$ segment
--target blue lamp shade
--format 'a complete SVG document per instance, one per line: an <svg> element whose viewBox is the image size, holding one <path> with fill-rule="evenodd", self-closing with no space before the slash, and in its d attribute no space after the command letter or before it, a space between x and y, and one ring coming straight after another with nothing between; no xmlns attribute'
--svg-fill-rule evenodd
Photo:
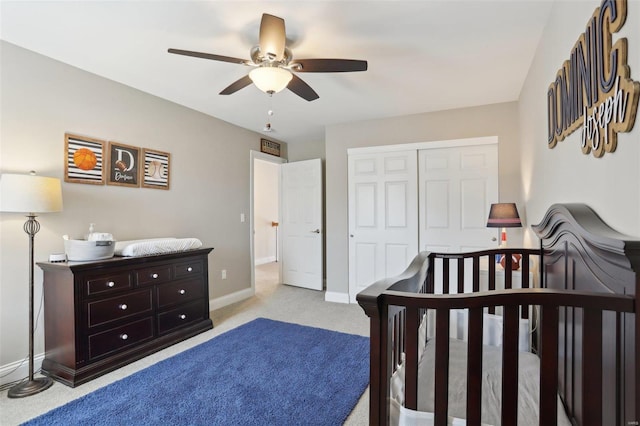
<svg viewBox="0 0 640 426"><path fill-rule="evenodd" d="M62 197L61 184L60 180L56 178L37 176L32 171L32 174L9 174L5 173L0 176L0 212L38 213L55 212L61 211L63 206Z"/></svg>
<svg viewBox="0 0 640 426"><path fill-rule="evenodd" d="M490 211L486 227L508 228L506 227L523 227L518 213L517 208L515 203L496 203L491 205Z"/></svg>

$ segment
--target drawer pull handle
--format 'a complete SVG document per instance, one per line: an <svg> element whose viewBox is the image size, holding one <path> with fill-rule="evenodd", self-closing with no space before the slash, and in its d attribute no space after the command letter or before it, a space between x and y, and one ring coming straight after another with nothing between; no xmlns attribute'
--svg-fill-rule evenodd
<svg viewBox="0 0 640 426"><path fill-rule="evenodd" d="M157 273L153 273L155 274L152 274L152 278L154 279L158 278L158 274Z"/></svg>
<svg viewBox="0 0 640 426"><path fill-rule="evenodd" d="M108 287L111 288L115 286L115 282L111 281L110 280L107 284Z"/></svg>
<svg viewBox="0 0 640 426"><path fill-rule="evenodd" d="M121 310L125 310L129 307L125 304L120 304L119 307Z"/></svg>
<svg viewBox="0 0 640 426"><path fill-rule="evenodd" d="M127 334L124 334L120 335L121 340L127 340L129 336Z"/></svg>
<svg viewBox="0 0 640 426"><path fill-rule="evenodd" d="M187 293L186 292L184 289L180 289L179 292L179 294L183 295Z"/></svg>
<svg viewBox="0 0 640 426"><path fill-rule="evenodd" d="M185 314L181 314L180 316L179 314L179 318L182 320L186 319L186 315Z"/></svg>
<svg viewBox="0 0 640 426"><path fill-rule="evenodd" d="M192 267L188 267L187 270L188 272L192 272L193 270L193 268Z"/></svg>

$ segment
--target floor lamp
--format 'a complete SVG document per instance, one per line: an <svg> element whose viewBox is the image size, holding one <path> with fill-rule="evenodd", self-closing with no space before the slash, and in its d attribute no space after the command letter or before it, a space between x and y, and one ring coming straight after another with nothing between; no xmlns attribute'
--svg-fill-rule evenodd
<svg viewBox="0 0 640 426"><path fill-rule="evenodd" d="M35 171L28 175L20 174L1 174L0 179L0 212L17 212L26 213L27 220L23 228L29 237L29 379L9 388L8 398L19 398L29 396L40 392L50 387L54 382L48 377L34 378L34 236L40 230L40 225L36 219L36 213L55 212L62 210L61 180L55 178L35 176Z"/></svg>

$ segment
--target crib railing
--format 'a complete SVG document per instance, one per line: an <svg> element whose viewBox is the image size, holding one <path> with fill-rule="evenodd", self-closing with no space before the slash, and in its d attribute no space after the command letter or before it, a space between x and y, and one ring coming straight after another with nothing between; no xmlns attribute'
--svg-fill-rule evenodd
<svg viewBox="0 0 640 426"><path fill-rule="evenodd" d="M405 407L411 409L417 408L417 381L418 347L418 327L427 309L436 309L435 341L438 354L436 358L436 424L446 424L447 412L447 375L448 365L449 313L451 309L469 308L468 324L469 372L473 372L468 381L470 395L475 395L468 402L470 424L480 416L480 399L475 398L481 387L480 372L482 364L481 351L483 310L494 314L496 306L503 309L504 371L517 371L519 317L528 318L530 305L541 305L544 312L542 329L556 328L541 340L545 351L542 370L552 370L545 373L543 385L551 381L557 390L558 353L558 306L576 306L586 308L585 314L596 329L601 326L601 311L610 309L621 312L632 312L634 301L623 296L608 296L572 293L568 297L562 292L534 289L530 279L531 265L542 265L540 249L497 249L468 253L420 253L403 273L397 277L380 280L358 294L357 300L370 319L371 356L370 389L370 425L388 424L391 375L401 366L405 364ZM514 417L517 375L502 374L506 381L503 385L505 411L503 424L515 424ZM508 260L514 255L521 255L520 290L511 290L514 284L512 263L508 261L498 267L496 260L504 255ZM542 402L547 410L557 406L556 400L546 396ZM497 271L504 275L503 289L497 288ZM590 344L598 343L593 335L585 339ZM597 353L589 365L598 364ZM481 271L487 282L481 286ZM465 277L470 271L471 285ZM589 383L589 387L598 387L596 383ZM555 399L557 392L550 391Z"/></svg>
<svg viewBox="0 0 640 426"><path fill-rule="evenodd" d="M540 250L524 249L496 249L466 253L436 253L422 252L417 255L406 270L399 276L386 278L376 282L357 295L358 302L370 319L370 352L371 360L370 383L370 424L386 424L388 416L388 404L382 402L389 400L389 384L391 376L404 362L411 363L413 359L405 359L407 352L405 335L406 323L405 307L387 305L382 309L380 297L385 291L392 290L413 293L434 294L437 286L436 279L436 271L442 271L440 292L447 293L451 291L464 292L466 270L465 262L471 262L472 291L480 291L480 279L481 265L487 269L487 288L492 290L496 288L496 271L503 268L497 266L496 259L502 256L511 256L517 254L522 256L522 287L532 287L529 277L531 261L540 255ZM504 275L504 288L511 288L513 283L513 268L511 262L505 262ZM457 271L457 281L452 284L452 270Z"/></svg>
<svg viewBox="0 0 640 426"><path fill-rule="evenodd" d="M451 309L469 309L468 323L469 333L467 359L467 424L480 424L482 392L482 348L483 312L485 308L503 306L502 382L502 424L517 424L519 313L524 306L535 305L540 307L541 344L539 349L540 363L540 390L539 425L555 425L557 421L559 308L566 307L580 308L583 312L584 324L582 348L576 348L582 355L583 374L582 395L590 400L584 402L584 424L601 425L602 421L601 403L592 401L602 401L602 331L603 311L613 311L619 313L635 313L635 301L630 296L543 289L513 289L474 293L441 295L421 294L411 294L391 290L381 294L381 309L405 309L406 362L405 367L405 408L417 410L418 350L418 329L421 319L420 310L433 308L436 312L435 363L435 425L446 425L448 412L449 342L449 314ZM383 420L373 424L386 424Z"/></svg>

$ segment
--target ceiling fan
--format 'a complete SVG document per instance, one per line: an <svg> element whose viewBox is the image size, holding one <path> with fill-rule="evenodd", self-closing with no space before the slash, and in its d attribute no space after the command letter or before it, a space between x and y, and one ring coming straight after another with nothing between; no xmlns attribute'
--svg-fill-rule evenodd
<svg viewBox="0 0 640 426"><path fill-rule="evenodd" d="M284 19L268 14L263 14L260 26L259 39L259 45L253 47L250 51L250 60L212 54L169 48L169 53L195 57L250 66L254 68L249 74L236 81L220 92L221 95L229 95L247 86L253 82L260 90L270 94L276 93L286 88L308 101L312 101L319 98L318 94L306 83L295 74L302 72L351 72L367 70L367 61L362 60L344 59L293 59L292 52L286 45L285 23Z"/></svg>

